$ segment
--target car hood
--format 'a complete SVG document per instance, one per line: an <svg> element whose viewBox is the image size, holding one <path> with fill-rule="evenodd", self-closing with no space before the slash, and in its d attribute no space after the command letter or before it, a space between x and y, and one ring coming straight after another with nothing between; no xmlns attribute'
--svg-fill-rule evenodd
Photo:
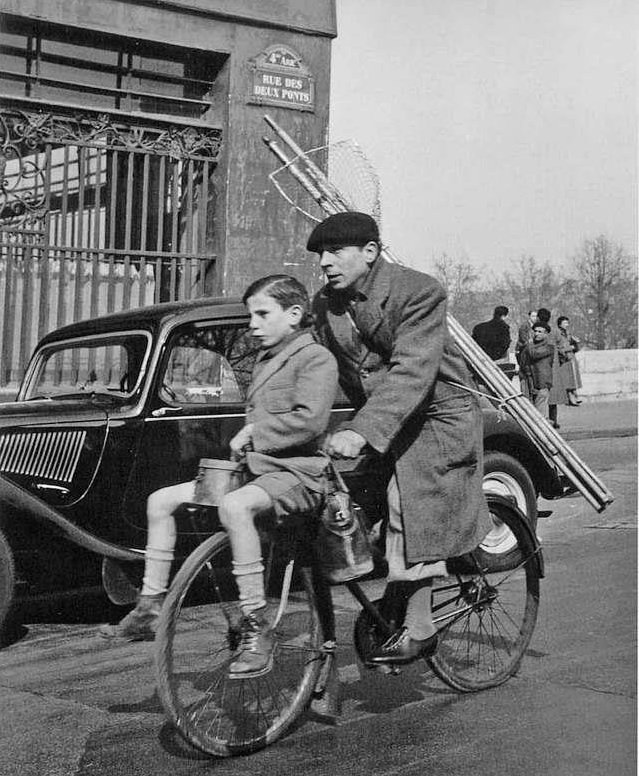
<svg viewBox="0 0 639 776"><path fill-rule="evenodd" d="M108 396L103 399L93 396L64 399L47 399L17 402L8 402L0 403L0 429L9 427L54 424L68 422L79 422L93 420L106 420L113 405Z"/></svg>

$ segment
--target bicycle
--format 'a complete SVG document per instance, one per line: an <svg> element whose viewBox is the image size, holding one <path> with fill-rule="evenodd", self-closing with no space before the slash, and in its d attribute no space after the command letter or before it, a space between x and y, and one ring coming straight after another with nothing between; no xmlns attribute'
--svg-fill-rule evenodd
<svg viewBox="0 0 639 776"><path fill-rule="evenodd" d="M321 573L306 529L288 523L264 532L267 590L276 644L272 671L258 678L229 679L228 666L239 639L240 612L233 580L228 539L221 529L205 540L189 556L176 575L166 599L156 635L157 690L168 717L186 741L207 754L219 757L251 753L278 740L304 713L313 698L324 692L336 670L335 618L329 585ZM533 634L539 602L539 583L543 575L543 561L537 540L523 515L509 499L498 496L487 497L493 519L503 523L512 534L512 550L498 562L480 547L458 562L450 576L436 580L433 586L433 611L439 635L437 652L426 660L435 674L449 686L464 693L499 686L517 671ZM401 624L405 602L400 582L387 586L387 593L378 601L369 601L358 581L344 583L362 607L354 626L354 644L359 658L365 666L367 654Z"/></svg>

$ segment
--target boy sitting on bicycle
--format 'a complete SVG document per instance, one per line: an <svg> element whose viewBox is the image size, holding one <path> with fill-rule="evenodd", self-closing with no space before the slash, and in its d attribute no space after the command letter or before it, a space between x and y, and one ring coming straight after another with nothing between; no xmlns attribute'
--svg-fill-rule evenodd
<svg viewBox="0 0 639 776"><path fill-rule="evenodd" d="M324 470L328 460L319 452L337 390L337 364L330 351L315 342L309 328L312 322L308 293L300 282L288 275L272 275L257 280L249 286L242 298L250 313L250 330L260 344L261 353L256 362L247 395L246 424L230 442L231 454L236 460L244 456L252 479L249 483L223 497L218 509L220 519L229 536L242 615L240 644L229 669L231 677L257 676L270 670L274 643L265 614L266 603L260 542L254 519L271 511L277 516L316 512L320 508L325 490ZM137 606L117 626L102 629L103 636L118 636L134 640L153 638L162 603L167 589L176 535L173 513L181 504L195 500L195 485L193 481L160 489L149 496L147 511L148 533L143 585Z"/></svg>

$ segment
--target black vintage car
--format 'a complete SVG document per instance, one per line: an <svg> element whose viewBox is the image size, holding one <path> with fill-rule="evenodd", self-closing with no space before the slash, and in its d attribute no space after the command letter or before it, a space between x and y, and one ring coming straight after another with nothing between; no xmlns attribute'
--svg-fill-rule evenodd
<svg viewBox="0 0 639 776"><path fill-rule="evenodd" d="M239 302L208 299L185 303L168 303L69 325L43 337L31 359L16 401L0 404L0 635L13 614L19 615L21 602L43 596L79 594L100 586L103 558L119 563L141 566L146 534L145 501L154 489L194 477L200 458L228 458L228 442L243 423L244 399L257 349L248 332L246 310ZM537 495L555 499L564 493L564 485L516 423L487 406L484 414L485 490L513 496L534 527L537 519ZM374 490L381 478L358 475L350 482L370 515L383 501L383 494ZM509 532L497 524L484 546L497 554L508 549ZM183 557L193 546L188 520L181 526L178 555ZM332 417L335 425L351 411L346 401L337 401Z"/></svg>

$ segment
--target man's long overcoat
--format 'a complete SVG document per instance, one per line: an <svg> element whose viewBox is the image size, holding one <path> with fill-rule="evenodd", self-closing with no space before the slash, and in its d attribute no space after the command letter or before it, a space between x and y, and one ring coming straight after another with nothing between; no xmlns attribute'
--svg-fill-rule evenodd
<svg viewBox="0 0 639 776"><path fill-rule="evenodd" d="M342 387L358 409L353 419L342 426L359 432L378 453L391 457L397 477L404 526L406 559L409 564L437 560L467 552L477 546L492 526L482 492L483 458L482 416L475 395L450 383L471 384L466 365L450 337L446 323L446 295L441 285L428 275L376 259L355 298L325 288L315 297L314 308L319 339L337 356Z"/></svg>

